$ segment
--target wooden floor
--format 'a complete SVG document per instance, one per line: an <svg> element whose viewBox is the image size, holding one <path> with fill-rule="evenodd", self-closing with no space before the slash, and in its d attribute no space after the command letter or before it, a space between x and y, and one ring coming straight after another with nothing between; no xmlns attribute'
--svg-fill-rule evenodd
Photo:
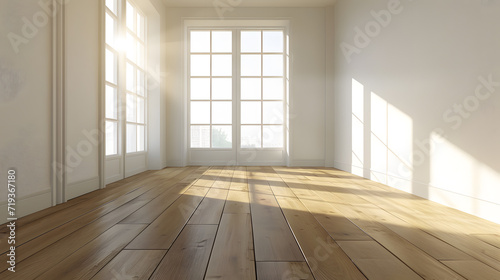
<svg viewBox="0 0 500 280"><path fill-rule="evenodd" d="M228 279L233 280L256 279L380 279L384 280L431 279L500 279L500 225L489 222L388 187L333 169L286 168L280 167L188 167L146 172L109 185L106 189L93 192L18 220L17 226L16 273L7 271L7 230L5 225L0 227L1 270L0 279L107 279Z"/></svg>

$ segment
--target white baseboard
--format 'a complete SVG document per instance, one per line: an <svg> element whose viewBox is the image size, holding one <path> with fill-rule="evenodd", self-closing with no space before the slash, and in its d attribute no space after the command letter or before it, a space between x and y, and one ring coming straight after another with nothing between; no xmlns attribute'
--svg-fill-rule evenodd
<svg viewBox="0 0 500 280"><path fill-rule="evenodd" d="M166 167L185 167L185 166L182 162L181 160L167 160L164 165Z"/></svg>
<svg viewBox="0 0 500 280"><path fill-rule="evenodd" d="M112 176L105 179L105 183L106 185L120 180L123 179L121 174L117 174L117 175Z"/></svg>
<svg viewBox="0 0 500 280"><path fill-rule="evenodd" d="M251 162L246 162L238 164L238 166L284 166L284 163L280 161L281 162L259 162L253 161ZM212 161L210 162L191 162L187 165L192 166L225 166L229 165L227 161Z"/></svg>
<svg viewBox="0 0 500 280"><path fill-rule="evenodd" d="M325 167L325 161L323 160L290 160L289 165L291 167Z"/></svg>
<svg viewBox="0 0 500 280"><path fill-rule="evenodd" d="M34 194L18 198L16 201L15 210L16 208L16 217L19 218L25 216L52 206L52 193L50 189L48 189ZM0 205L0 209L3 209L0 212L0 224L7 222L8 215L7 210L7 202L3 202Z"/></svg>
<svg viewBox="0 0 500 280"><path fill-rule="evenodd" d="M99 177L94 177L89 179L71 183L68 183L66 189L66 199L68 200L77 197L95 190L99 189Z"/></svg>
<svg viewBox="0 0 500 280"><path fill-rule="evenodd" d="M149 170L145 167L140 167L142 168L139 168L129 171L126 172L125 177L129 177L146 171Z"/></svg>
<svg viewBox="0 0 500 280"><path fill-rule="evenodd" d="M348 172L350 172L351 166L352 165L348 164L342 162L334 161L334 165L333 167L340 170Z"/></svg>

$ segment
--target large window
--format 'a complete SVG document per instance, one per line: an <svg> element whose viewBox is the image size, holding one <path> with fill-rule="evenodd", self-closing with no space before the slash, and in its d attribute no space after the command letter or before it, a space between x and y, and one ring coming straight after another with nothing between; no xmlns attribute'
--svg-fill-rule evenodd
<svg viewBox="0 0 500 280"><path fill-rule="evenodd" d="M232 31L220 30L216 31L190 31L191 44L190 51L190 60L191 64L190 71L190 118L191 148L232 148L232 136L233 78Z"/></svg>
<svg viewBox="0 0 500 280"><path fill-rule="evenodd" d="M127 1L126 6L126 47L126 102L127 106L126 113L126 138L127 144L126 153L145 151L146 146L145 142L146 138L146 94L145 71L145 25L144 17L140 11L134 7L131 3Z"/></svg>
<svg viewBox="0 0 500 280"><path fill-rule="evenodd" d="M241 148L279 148L283 147L284 77L284 44L283 31L269 30L259 30L257 31L241 31L241 69L240 73L241 99Z"/></svg>
<svg viewBox="0 0 500 280"><path fill-rule="evenodd" d="M284 78L285 60L284 30L192 30L188 33L190 38L189 51L189 62L190 144L191 148L210 148L214 149L233 148L233 134L238 134L236 146L243 149L250 148L283 148L284 142L284 110L285 82ZM237 101L237 107L233 102Z"/></svg>
<svg viewBox="0 0 500 280"><path fill-rule="evenodd" d="M108 156L126 153L141 152L146 150L147 114L146 63L146 22L144 14L131 2L118 0L106 0L105 23L105 39L106 43L105 58L105 78L106 82L105 91L106 143L106 155Z"/></svg>

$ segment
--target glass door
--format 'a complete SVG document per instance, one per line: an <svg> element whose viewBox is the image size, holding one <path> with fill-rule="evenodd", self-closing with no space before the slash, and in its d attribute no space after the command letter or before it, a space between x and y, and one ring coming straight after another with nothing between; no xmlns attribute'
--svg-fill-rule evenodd
<svg viewBox="0 0 500 280"><path fill-rule="evenodd" d="M284 164L285 124L285 55L284 30L256 30L242 29L224 30L220 29L214 30L192 29L189 33L188 93L189 105L189 135L188 164L199 165L279 165Z"/></svg>

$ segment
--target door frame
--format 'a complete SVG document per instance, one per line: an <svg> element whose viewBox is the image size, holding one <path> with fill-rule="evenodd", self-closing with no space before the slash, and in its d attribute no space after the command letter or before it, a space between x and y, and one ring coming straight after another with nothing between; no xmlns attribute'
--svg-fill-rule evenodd
<svg viewBox="0 0 500 280"><path fill-rule="evenodd" d="M215 20L207 19L201 20L186 19L184 22L184 38L183 42L184 58L183 84L184 102L183 106L184 110L183 129L183 165L284 165L288 165L289 161L289 123L288 119L290 90L288 81L290 77L289 43L290 21L281 19L270 19L226 20L222 21L219 19ZM194 161L191 160L192 152L203 153L209 153L215 150L210 148L198 148L192 149L189 144L190 138L189 103L190 101L189 88L189 48L190 44L189 37L190 30L231 30L236 38L233 38L233 80L237 81L233 83L233 136L233 145L232 149L218 149L214 151L229 151L234 154L232 159L226 158L226 160ZM284 31L284 74L285 84L284 88L285 92L283 100L284 105L283 136L283 148L243 148L239 147L240 132L240 97L238 96L239 90L240 75L239 71L240 65L239 53L240 40L239 42L240 30L259 30L268 29L275 30L279 29ZM270 152L281 153L281 160L277 161L268 156ZM240 160L243 155L249 156L246 161Z"/></svg>

